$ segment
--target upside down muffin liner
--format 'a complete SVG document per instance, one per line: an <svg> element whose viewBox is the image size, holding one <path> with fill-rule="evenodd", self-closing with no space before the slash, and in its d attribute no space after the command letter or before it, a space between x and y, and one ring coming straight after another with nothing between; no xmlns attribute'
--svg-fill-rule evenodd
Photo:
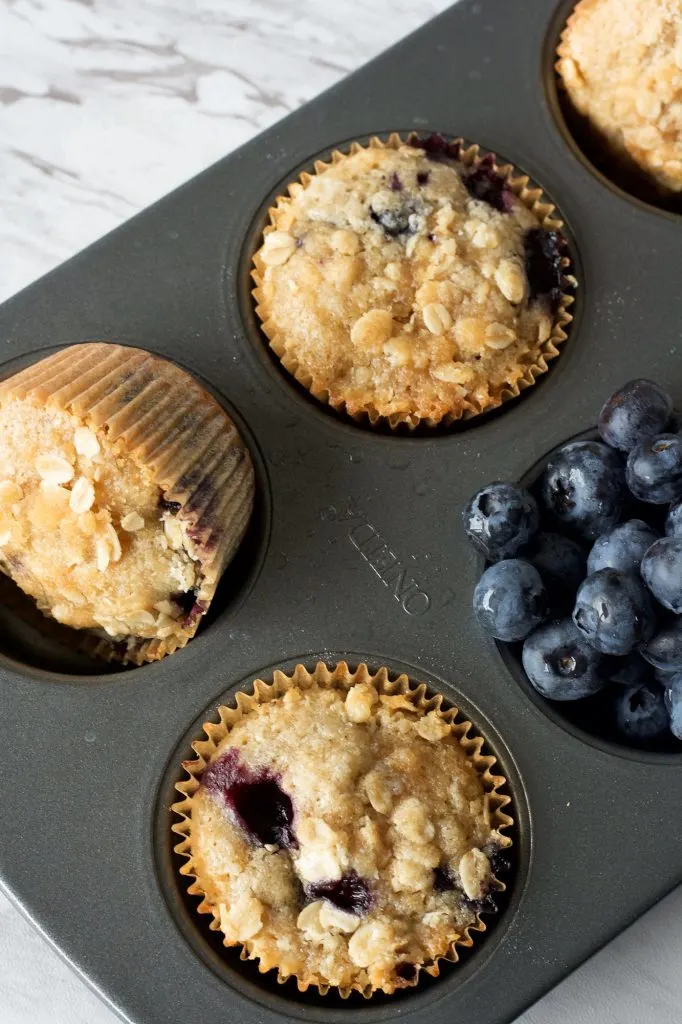
<svg viewBox="0 0 682 1024"><path fill-rule="evenodd" d="M0 383L0 401L13 398L30 401L76 416L85 426L104 432L114 451L148 472L159 488L164 505L185 527L185 548L198 568L194 616L190 613L182 623L182 635L165 638L130 637L123 639L105 638L89 630L77 630L61 624L35 610L52 637L63 644L106 660L139 665L160 659L182 647L193 637L213 598L221 576L245 534L252 511L255 487L252 460L232 420L218 402L188 373L167 359L139 349L101 341L71 346L32 365Z"/></svg>
<svg viewBox="0 0 682 1024"><path fill-rule="evenodd" d="M252 278L256 287L251 291L256 303L255 310L270 347L286 370L319 401L360 423L378 428L387 426L392 430L405 426L411 431L421 425L428 427L448 426L493 410L531 387L549 368L549 363L560 355L560 347L568 338L567 332L573 319L570 309L575 300L572 293L577 285L570 258L565 254L561 259L562 286L549 337L542 344L537 361L529 366L518 380L504 385L485 403L479 403L470 393L463 397L461 409L448 413L442 418L425 418L414 412L409 414L397 413L387 417L372 408L354 410L343 400L334 400L322 381L311 374L288 349L286 339L278 330L265 297L263 287L266 265L260 256L260 247L253 257ZM471 170L485 167L501 177L507 186L535 216L539 226L547 230L560 231L564 223L554 205L539 186L510 163L498 163L495 154L482 151L480 146L457 137L448 141L454 158ZM262 239L279 228L280 220L285 217L295 195L308 185L314 176L343 161L349 156L368 148L379 149L399 149L401 145L418 143L423 138L419 133L411 132L404 137L394 131L385 139L373 135L365 146L355 140L345 152L335 148L327 161L319 159L314 162L313 173L304 170L295 181L288 184L287 195L279 195L267 212L269 221L263 232Z"/></svg>
<svg viewBox="0 0 682 1024"><path fill-rule="evenodd" d="M483 753L484 740L454 706L443 707L444 698L438 693L430 695L424 683L413 685L406 673L391 677L387 668L381 667L373 674L363 662L354 671L343 661L331 668L319 661L312 672L298 663L290 676L277 669L269 681L254 679L252 692L237 691L234 708L222 705L217 708L218 721L205 721L202 726L206 739L196 739L191 745L197 757L182 762L185 777L174 786L183 798L170 807L176 818L171 829L181 838L173 850L185 860L179 870L181 875L190 880L188 895L202 898L196 912L211 916L210 931L220 931L220 910L207 898L192 851L192 819L193 799L199 788L202 774L215 751L234 726L261 704L279 699L292 689L307 690L317 688L347 691L357 683L371 683L381 695L403 695L417 711L423 714L434 711L449 725L482 783L488 803L491 827L501 831L501 849L509 849L513 840L505 832L513 827L514 820L507 811L511 803L505 776L492 773L498 760L492 755ZM486 910L476 913L476 921L454 940L445 954L435 960L416 965L415 979L403 987L414 987L419 983L420 970L435 978L440 974L440 959L455 964L459 961L459 949L471 949L487 928L482 917ZM344 1000L355 990L368 999L377 988L356 984L336 988L316 974L303 975L288 973L277 967L277 982L283 984L295 977L300 993L314 986L324 997L333 987ZM250 942L234 943L223 937L224 946L241 946L239 957L243 960L259 958L249 950ZM506 884L493 875L490 882L492 894L506 892ZM258 968L261 973L269 971L259 960ZM498 910L493 901L491 912Z"/></svg>

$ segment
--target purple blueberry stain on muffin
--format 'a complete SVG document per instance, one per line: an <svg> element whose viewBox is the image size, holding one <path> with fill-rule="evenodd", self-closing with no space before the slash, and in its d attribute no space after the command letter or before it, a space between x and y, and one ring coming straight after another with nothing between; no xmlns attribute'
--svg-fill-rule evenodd
<svg viewBox="0 0 682 1024"><path fill-rule="evenodd" d="M309 884L305 888L306 895L310 901L321 900L326 900L339 909L358 916L368 913L374 905L374 898L370 889L368 882L352 869L337 880L326 880Z"/></svg>
<svg viewBox="0 0 682 1024"><path fill-rule="evenodd" d="M562 263L566 252L566 240L560 232L537 227L529 230L524 237L524 263L529 286L529 297L531 301L538 299L547 299L553 311L557 308L564 288Z"/></svg>
<svg viewBox="0 0 682 1024"><path fill-rule="evenodd" d="M220 797L253 844L279 846L285 849L292 849L298 846L293 827L294 811L291 799L282 788L279 776L265 768L254 769L243 763L237 750L231 747L223 755L207 766L200 780L208 791Z"/></svg>

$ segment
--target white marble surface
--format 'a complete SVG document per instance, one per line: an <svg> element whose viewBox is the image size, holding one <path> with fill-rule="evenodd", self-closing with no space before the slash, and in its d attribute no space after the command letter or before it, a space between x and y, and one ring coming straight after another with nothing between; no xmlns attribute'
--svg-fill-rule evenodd
<svg viewBox="0 0 682 1024"><path fill-rule="evenodd" d="M0 299L5 298L327 86L448 5L446 0L157 0L0 0ZM680 1024L682 1018L682 890L679 890L528 1012L520 1024ZM0 1024L113 1024L116 1019L0 894Z"/></svg>

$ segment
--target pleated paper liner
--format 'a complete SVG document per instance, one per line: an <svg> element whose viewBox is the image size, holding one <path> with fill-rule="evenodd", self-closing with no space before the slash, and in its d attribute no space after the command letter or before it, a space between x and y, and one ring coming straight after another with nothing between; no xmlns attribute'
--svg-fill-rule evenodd
<svg viewBox="0 0 682 1024"><path fill-rule="evenodd" d="M380 694L404 696L422 715L435 710L452 728L451 735L455 736L480 779L487 797L491 828L501 831L501 848L509 848L513 842L506 832L515 824L508 811L511 801L504 776L493 773L497 758L483 753L484 741L475 731L471 722L463 718L456 707L443 708L443 696L428 694L425 684L412 685L405 674L392 678L385 667L372 674L363 663L353 672L344 661L331 668L319 662L312 673L299 663L290 676L281 671L275 671L270 681L255 679L251 692L238 691L234 707L219 706L217 710L218 720L203 723L204 739L198 739L191 745L197 757L182 763L186 776L175 785L182 798L171 807L177 819L171 829L181 838L175 847L176 853L186 859L179 872L191 881L187 892L202 899L196 911L211 916L209 930L220 931L220 909L209 901L192 855L192 819L193 799L200 785L202 773L219 746L234 726L261 704L279 699L290 689L308 690L315 687L345 691L358 683L372 683ZM376 990L390 993L399 987L415 987L418 983L421 970L433 977L439 977L441 960L458 963L460 949L471 949L487 930L482 911L476 914L476 921L460 934L455 933L449 945L437 959L416 965L414 979L405 985L373 989L370 984L355 984L334 989L344 1000L355 990L368 999ZM319 974L295 975L276 966L278 983L283 984L295 977L299 992L315 986L324 997L332 987ZM496 911L493 894L506 891L505 883L494 877L491 882L492 903L491 912ZM248 940L241 944L241 960L258 959ZM264 973L273 968L258 961L259 972ZM224 938L224 946L236 945Z"/></svg>
<svg viewBox="0 0 682 1024"><path fill-rule="evenodd" d="M250 456L231 419L217 401L186 372L167 360L138 349L109 343L97 342L72 346L36 363L0 384L0 402L13 398L64 411L89 428L104 434L110 451L135 463L158 485L164 508L184 525L184 547L198 570L194 611L182 621L182 634L164 638L107 638L88 630L76 630L54 624L59 641L106 659L138 665L160 659L183 646L193 637L212 600L219 580L243 537L252 511L254 495L254 472Z"/></svg>
<svg viewBox="0 0 682 1024"><path fill-rule="evenodd" d="M402 426L412 430L421 425L426 427L447 426L492 411L529 388L549 369L549 364L560 355L560 346L568 339L567 331L573 319L570 309L575 300L572 294L578 283L571 272L572 265L569 256L564 254L561 260L562 288L549 337L542 343L536 361L524 369L518 379L508 382L491 393L483 403L469 393L463 395L461 407L440 418L422 417L417 413L397 413L388 417L382 415L368 402L361 408L351 407L347 401L331 396L325 382L313 376L289 349L286 337L279 332L264 294L263 285L266 266L258 250L253 259L252 277L256 287L252 291L256 304L256 311L270 347L286 370L308 391L321 402L361 423L375 427L388 426L392 431ZM542 228L560 232L563 224L554 205L539 186L509 163L499 163L494 154L482 152L478 145L469 143L461 138L453 138L448 144L451 156L469 170L484 168L500 176L508 187L534 215ZM328 162L317 160L314 164L314 174L319 174L363 149L397 149L401 146L426 141L415 132L410 133L404 138L394 131L384 140L374 135L365 146L353 141L347 152L334 149ZM276 197L275 203L268 211L269 223L264 230L263 237L282 228L288 217L292 199L309 184L314 175L308 172L301 172L298 181L288 184L288 195Z"/></svg>

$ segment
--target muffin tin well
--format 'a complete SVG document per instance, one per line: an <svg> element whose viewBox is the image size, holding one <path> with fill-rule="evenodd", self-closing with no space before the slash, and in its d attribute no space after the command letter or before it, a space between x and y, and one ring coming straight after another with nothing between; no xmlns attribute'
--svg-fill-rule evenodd
<svg viewBox="0 0 682 1024"><path fill-rule="evenodd" d="M545 85L549 102L560 130L563 134L568 145L603 185L629 201L668 216L682 214L682 197L673 195L665 196L656 190L646 176L633 162L629 164L624 158L618 159L610 153L594 128L572 105L555 68L557 58L556 49L568 18L576 4L576 0L564 0L558 6L545 40Z"/></svg>
<svg viewBox="0 0 682 1024"><path fill-rule="evenodd" d="M497 914L484 914L486 933L476 936L472 950L458 949L460 959L456 965L440 960L441 975L436 980L423 974L417 989L403 990L390 997L377 993L368 1001L356 993L343 1001L333 990L324 997L313 987L301 994L292 979L282 986L276 981L276 971L259 974L257 962L240 959L239 950L224 948L221 933L212 931L208 926L209 918L196 912L199 899L188 895L189 880L178 872L184 861L174 850L179 838L170 828L179 818L169 809L179 798L174 785L185 776L180 767L183 761L195 757L191 744L203 735L203 722L216 719L215 708L221 704L233 705L237 690L250 691L253 678L269 679L276 668L288 671L302 660L311 671L319 658L309 655L304 659L284 659L275 665L269 666L238 682L218 697L200 714L171 755L159 791L156 807L154 841L159 884L175 922L204 963L232 988L248 991L256 1001L266 1003L273 997L284 1009L304 1011L311 1008L349 1011L353 1018L368 1022L386 1019L387 1008L406 1003L428 1006L444 987L449 991L462 984L472 969L477 969L502 940L522 900L530 862L531 822L524 786L509 751L491 723L481 718L481 712L446 680L435 679L413 666L353 653L333 654L325 651L324 658L329 665L343 658L350 661L351 671L361 662L367 663L371 671L385 664L395 676L406 671L412 683L426 682L430 694L439 693L445 697L444 709L454 704L461 711L458 720L472 720L475 731L486 736L484 754L492 753L496 756L495 774L504 774L506 782L501 792L512 797L512 803L504 810L514 818L514 825L506 831L514 844L504 852L511 867L501 876L507 889L495 895Z"/></svg>
<svg viewBox="0 0 682 1024"><path fill-rule="evenodd" d="M591 427L603 398L634 375L662 379L682 398L676 314L679 223L605 186L569 145L547 96L547 40L567 11L541 0L521 4L465 0L381 57L19 295L0 309L3 373L53 347L98 338L146 348L175 360L224 397L256 461L262 515L235 594L186 648L160 663L108 675L104 666L84 666L80 675L55 661L13 657L2 640L0 740L6 750L23 752L3 775L4 832L0 850L1 885L124 1019L141 1024L222 1018L247 1024L357 1020L441 1024L475 1014L478 1024L506 1024L682 879L682 860L677 833L682 806L681 759L630 756L578 734L539 705L474 622L470 600L481 567L460 526L460 509L478 488L492 479L518 480L555 446ZM271 667L318 660L382 663L423 680L468 712L505 767L519 822L518 861L508 906L479 948L445 976L395 997L358 1006L276 989L210 944L174 870L169 825L173 783L197 726L221 700ZM569 227L580 287L570 338L549 374L516 403L463 431L395 437L356 428L297 392L271 361L250 310L249 259L268 199L316 155L350 139L385 134L396 126L472 138L509 159L548 190Z"/></svg>

